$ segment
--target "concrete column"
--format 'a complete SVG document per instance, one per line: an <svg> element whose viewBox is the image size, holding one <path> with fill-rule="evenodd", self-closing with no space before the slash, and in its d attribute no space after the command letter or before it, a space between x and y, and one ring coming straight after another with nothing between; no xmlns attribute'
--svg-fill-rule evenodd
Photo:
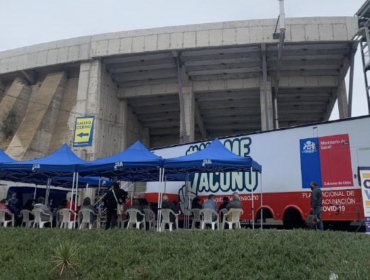
<svg viewBox="0 0 370 280"><path fill-rule="evenodd" d="M184 99L184 112L180 112L180 135L186 135L185 143L186 142L190 142L194 141L195 137L195 102L194 95L193 91L191 87L184 87L182 88L182 92ZM185 128L182 126L183 122L181 118L185 118Z"/></svg>
<svg viewBox="0 0 370 280"><path fill-rule="evenodd" d="M150 147L150 132L149 128L142 128L141 133L141 141L143 144L144 145L148 148Z"/></svg>
<svg viewBox="0 0 370 280"><path fill-rule="evenodd" d="M17 131L7 149L7 154L16 159L28 159L46 155L49 147L52 134L60 107L61 102L66 84L66 74L62 72L48 74L36 94L32 95L25 115Z"/></svg>
<svg viewBox="0 0 370 280"><path fill-rule="evenodd" d="M92 160L96 158L96 148L97 140L99 136L99 109L100 105L101 83L101 60L95 60L93 61L85 62L81 63L79 77L77 93L76 112L74 118L84 116L95 116L94 133L92 146L88 147L83 147L73 148L74 152L81 157L88 160ZM74 133L72 133L72 137L74 137Z"/></svg>
<svg viewBox="0 0 370 280"><path fill-rule="evenodd" d="M5 86L3 82L1 80L0 83L0 102L5 94Z"/></svg>
<svg viewBox="0 0 370 280"><path fill-rule="evenodd" d="M101 60L95 60L91 62L85 62L81 63L77 94L77 112L81 115L97 114L99 111L99 104L100 100L99 98L101 90Z"/></svg>
<svg viewBox="0 0 370 280"><path fill-rule="evenodd" d="M70 113L75 111L77 97L78 81L78 77L74 77L69 79L68 79L65 91L63 95L62 101L53 133L50 145L48 154L53 152L66 143L70 146L72 144L73 132L70 128L74 127L76 114Z"/></svg>
<svg viewBox="0 0 370 280"><path fill-rule="evenodd" d="M2 149L6 149L10 141L16 132L19 126L22 121L28 106L29 99L31 95L31 88L27 84L25 80L21 78L16 78L13 82L8 91L8 94L1 99L0 106L0 145Z"/></svg>
<svg viewBox="0 0 370 280"><path fill-rule="evenodd" d="M267 80L266 85L261 77L260 82L260 96L261 116L261 127L263 131L273 129L273 109L272 90L272 86L271 79L270 76Z"/></svg>
<svg viewBox="0 0 370 280"><path fill-rule="evenodd" d="M343 80L339 82L339 85L337 90L338 106L340 119L348 118L348 108L347 93L345 80Z"/></svg>

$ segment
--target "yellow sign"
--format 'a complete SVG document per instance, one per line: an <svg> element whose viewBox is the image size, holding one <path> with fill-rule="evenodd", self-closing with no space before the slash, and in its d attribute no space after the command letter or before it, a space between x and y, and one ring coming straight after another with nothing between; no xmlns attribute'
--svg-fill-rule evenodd
<svg viewBox="0 0 370 280"><path fill-rule="evenodd" d="M94 117L77 117L76 119L73 145L74 147L87 146L91 146L92 144L93 135L94 121Z"/></svg>

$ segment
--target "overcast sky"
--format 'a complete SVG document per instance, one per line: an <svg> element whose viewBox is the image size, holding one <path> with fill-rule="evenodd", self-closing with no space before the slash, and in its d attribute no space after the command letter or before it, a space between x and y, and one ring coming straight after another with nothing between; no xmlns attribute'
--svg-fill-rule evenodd
<svg viewBox="0 0 370 280"><path fill-rule="evenodd" d="M8 0L0 0L0 51L45 42L87 35L128 30L168 26L213 22L255 19L277 18L279 11L278 0L141 0ZM353 16L364 2L366 0L286 0L286 17L340 16ZM367 114L367 107L363 76L361 59L358 52L356 63L353 116ZM331 119L338 118L337 108L335 108Z"/></svg>

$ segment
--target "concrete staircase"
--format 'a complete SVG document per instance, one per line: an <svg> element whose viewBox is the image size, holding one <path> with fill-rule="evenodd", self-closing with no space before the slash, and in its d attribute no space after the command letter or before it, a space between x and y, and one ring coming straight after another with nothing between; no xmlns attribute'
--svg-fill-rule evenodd
<svg viewBox="0 0 370 280"><path fill-rule="evenodd" d="M8 155L18 160L29 159L46 155L50 144L51 137L60 107L66 84L66 74L63 72L56 72L47 75L38 91L33 92L25 115L17 131L9 145L6 151Z"/></svg>

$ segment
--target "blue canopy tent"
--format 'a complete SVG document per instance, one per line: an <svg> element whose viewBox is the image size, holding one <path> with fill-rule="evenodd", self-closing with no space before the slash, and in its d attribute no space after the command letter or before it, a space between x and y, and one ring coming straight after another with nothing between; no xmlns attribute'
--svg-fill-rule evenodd
<svg viewBox="0 0 370 280"><path fill-rule="evenodd" d="M226 172L255 172L262 173L262 166L255 161L250 156L243 157L235 154L229 150L216 138L211 144L201 151L188 155L175 158L165 159L163 164L164 170L164 174L186 173L188 182L188 175L194 173L203 173ZM252 212L254 217L254 199L252 199ZM262 189L261 191L261 202L262 200ZM160 198L160 205L162 202L162 198ZM253 229L254 227L254 219L253 220ZM252 190L252 198L253 196L253 188ZM190 204L190 198L189 200L189 206Z"/></svg>
<svg viewBox="0 0 370 280"><path fill-rule="evenodd" d="M114 155L78 166L78 171L80 175L99 176L103 176L109 178L116 178L117 180L137 182L138 181L146 182L151 181L158 181L160 169L162 167L163 159L149 151L140 141L138 141L124 151Z"/></svg>
<svg viewBox="0 0 370 280"><path fill-rule="evenodd" d="M1 169L5 171L10 172L14 174L18 174L19 176L24 175L36 174L39 175L43 174L47 178L61 175L72 174L77 171L77 166L86 163L86 161L80 158L65 144L53 153L47 156L40 158L32 160L24 161L17 162L5 163L1 165Z"/></svg>
<svg viewBox="0 0 370 280"><path fill-rule="evenodd" d="M85 185L89 185L89 187L97 187L102 186L111 187L113 183L112 181L98 177L79 177L79 187L83 187ZM71 182L73 182L73 177L53 177L52 180L52 185L56 184L58 186L71 186Z"/></svg>
<svg viewBox="0 0 370 280"><path fill-rule="evenodd" d="M0 150L0 179L6 181L11 181L17 178L14 177L10 175L12 174L7 174L6 172L2 170L2 166L5 164L11 163L15 163L16 161L10 157L1 149Z"/></svg>
<svg viewBox="0 0 370 280"><path fill-rule="evenodd" d="M50 155L40 158L32 160L18 162L6 163L2 164L1 169L9 176L16 178L21 182L41 181L42 180L47 181L47 189L49 189L53 177L60 176L69 176L73 175L72 194L73 194L75 182L76 182L76 193L77 191L78 181L77 166L78 166L87 162L80 158L65 144L63 146ZM46 199L47 202L48 191L47 190Z"/></svg>
<svg viewBox="0 0 370 280"><path fill-rule="evenodd" d="M0 150L0 166L1 168L1 164L5 163L9 163L14 162L16 161L10 157L1 149Z"/></svg>
<svg viewBox="0 0 370 280"><path fill-rule="evenodd" d="M242 157L235 154L229 150L216 138L211 144L201 151L188 155L175 158L164 159L164 166L166 173L202 173L225 172L252 171L262 172L262 167L250 157Z"/></svg>

